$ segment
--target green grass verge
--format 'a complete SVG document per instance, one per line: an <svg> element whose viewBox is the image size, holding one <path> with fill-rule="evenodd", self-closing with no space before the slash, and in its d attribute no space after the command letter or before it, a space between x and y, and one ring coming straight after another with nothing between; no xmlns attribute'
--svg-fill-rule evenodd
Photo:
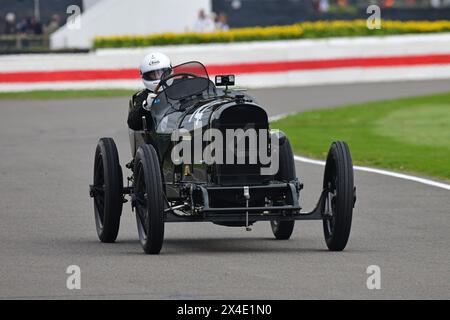
<svg viewBox="0 0 450 320"><path fill-rule="evenodd" d="M15 92L0 92L0 100L38 100L61 99L74 99L79 98L102 97L114 97L131 96L137 90L113 89L106 89L104 90L70 90L56 91L49 90L37 91Z"/></svg>
<svg viewBox="0 0 450 320"><path fill-rule="evenodd" d="M335 140L345 140L349 145L352 153L354 164L383 168L435 177L450 181L450 93L444 94L385 101L347 106L328 110L312 111L297 114L272 123L271 127L283 130L290 139L295 153L310 157L324 159L331 142Z"/></svg>

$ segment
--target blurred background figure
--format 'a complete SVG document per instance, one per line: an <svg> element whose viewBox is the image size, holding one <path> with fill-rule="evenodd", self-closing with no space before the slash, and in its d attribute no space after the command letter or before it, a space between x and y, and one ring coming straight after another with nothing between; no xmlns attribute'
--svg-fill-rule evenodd
<svg viewBox="0 0 450 320"><path fill-rule="evenodd" d="M430 0L430 3L431 7L436 8L442 7L441 6L441 0Z"/></svg>
<svg viewBox="0 0 450 320"><path fill-rule="evenodd" d="M229 27L227 23L227 17L225 13L221 12L222 13L217 14L215 18L215 29L218 31L224 31L229 30Z"/></svg>
<svg viewBox="0 0 450 320"><path fill-rule="evenodd" d="M329 11L330 3L329 5L329 0L312 0L312 6L315 12L320 13L325 13Z"/></svg>
<svg viewBox="0 0 450 320"><path fill-rule="evenodd" d="M213 20L207 15L203 9L201 9L198 14L198 18L195 24L194 29L195 32L213 32L215 28Z"/></svg>
<svg viewBox="0 0 450 320"><path fill-rule="evenodd" d="M5 24L4 33L7 34L12 34L16 33L16 16L14 13L10 12L6 14L5 19Z"/></svg>
<svg viewBox="0 0 450 320"><path fill-rule="evenodd" d="M31 17L25 17L19 22L17 26L17 30L18 32L23 34L27 34L31 33Z"/></svg>
<svg viewBox="0 0 450 320"><path fill-rule="evenodd" d="M329 8L329 1L327 0L319 0L319 12L328 12Z"/></svg>
<svg viewBox="0 0 450 320"><path fill-rule="evenodd" d="M30 30L32 34L37 35L42 35L43 33L43 28L41 22L37 19L32 17L30 25Z"/></svg>
<svg viewBox="0 0 450 320"><path fill-rule="evenodd" d="M58 29L59 29L60 25L60 20L61 20L59 15L58 14L54 14L51 19L50 23L47 25L46 30L45 29L46 34L50 34L54 32Z"/></svg>
<svg viewBox="0 0 450 320"><path fill-rule="evenodd" d="M394 6L395 2L395 0L384 0L383 3L383 8L392 8Z"/></svg>

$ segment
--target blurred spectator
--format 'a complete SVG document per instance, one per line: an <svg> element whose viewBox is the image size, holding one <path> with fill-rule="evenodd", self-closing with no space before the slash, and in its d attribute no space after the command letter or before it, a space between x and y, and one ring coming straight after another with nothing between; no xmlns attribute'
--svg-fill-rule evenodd
<svg viewBox="0 0 450 320"><path fill-rule="evenodd" d="M440 8L441 6L441 0L430 0L430 3L431 7L436 8Z"/></svg>
<svg viewBox="0 0 450 320"><path fill-rule="evenodd" d="M195 22L194 31L199 32L210 32L214 31L214 23L212 19L206 15L204 10L200 10L198 14L198 18L196 24Z"/></svg>
<svg viewBox="0 0 450 320"><path fill-rule="evenodd" d="M48 34L50 34L54 32L58 29L60 28L60 17L58 14L54 14L52 17L50 22L46 28L45 32Z"/></svg>
<svg viewBox="0 0 450 320"><path fill-rule="evenodd" d="M222 12L218 14L215 19L215 29L219 31L224 31L229 30L229 27L227 23L227 18L225 14L225 13Z"/></svg>
<svg viewBox="0 0 450 320"><path fill-rule="evenodd" d="M6 14L5 19L5 26L4 33L7 34L12 34L16 33L16 18L15 14L10 12L11 13Z"/></svg>
<svg viewBox="0 0 450 320"><path fill-rule="evenodd" d="M315 12L319 12L319 4L320 0L312 0L312 6Z"/></svg>
<svg viewBox="0 0 450 320"><path fill-rule="evenodd" d="M329 1L327 0L320 0L319 3L319 11L322 12L328 12L329 8Z"/></svg>
<svg viewBox="0 0 450 320"><path fill-rule="evenodd" d="M383 3L382 7L385 8L392 8L394 5L395 0L384 0Z"/></svg>
<svg viewBox="0 0 450 320"><path fill-rule="evenodd" d="M43 29L42 25L36 18L32 18L30 26L30 30L32 34L37 35L42 35L43 33Z"/></svg>
<svg viewBox="0 0 450 320"><path fill-rule="evenodd" d="M20 33L26 34L27 33L31 33L31 19L30 17L26 17L19 22L17 26L17 31Z"/></svg>

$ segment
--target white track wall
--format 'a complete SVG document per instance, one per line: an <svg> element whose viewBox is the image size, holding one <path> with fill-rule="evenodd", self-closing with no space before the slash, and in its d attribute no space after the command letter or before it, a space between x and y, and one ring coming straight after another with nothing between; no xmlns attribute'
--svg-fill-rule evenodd
<svg viewBox="0 0 450 320"><path fill-rule="evenodd" d="M410 64L400 63L396 65L365 66L349 65L337 68L299 69L274 72L262 69L256 72L237 72L237 85L252 88L327 84L336 83L355 83L360 82L438 79L450 79L450 33L439 34L359 38L351 38L242 43L175 46L127 49L107 49L85 54L12 55L0 56L0 91L15 91L45 89L112 88L139 88L142 84L138 77L138 65L143 56L150 51L161 51L170 56L174 64L196 59L211 67L216 66L225 67L223 72L229 72L241 64L263 65L269 63L276 65L292 62L309 62L320 63L325 60L403 57L418 57L426 60L428 56L441 55L445 58L439 62ZM98 79L79 81L22 81L21 73L32 72L36 73L43 72L44 76L46 72L75 71L81 74L85 71L101 71L103 70L131 70L137 72L135 77L112 80ZM9 73L16 73L16 81L8 81Z"/></svg>

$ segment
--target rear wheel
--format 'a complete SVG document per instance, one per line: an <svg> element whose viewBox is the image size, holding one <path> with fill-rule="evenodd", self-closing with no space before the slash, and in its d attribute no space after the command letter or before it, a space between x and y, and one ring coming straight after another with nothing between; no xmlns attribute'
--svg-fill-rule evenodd
<svg viewBox="0 0 450 320"><path fill-rule="evenodd" d="M110 243L115 241L118 234L123 203L123 192L122 194L123 184L122 171L119 163L119 159L117 149L113 139L109 138L101 138L96 148L94 164L94 180L91 189L91 195L94 199L94 208L96 228L99 239L103 242Z"/></svg>
<svg viewBox="0 0 450 320"><path fill-rule="evenodd" d="M280 144L279 149L279 170L275 178L275 180L288 182L292 181L296 179L295 164L292 149L289 141L286 137L283 143ZM295 221L284 221L272 220L271 225L272 231L276 239L281 240L286 240L290 238L292 234L294 227Z"/></svg>
<svg viewBox="0 0 450 320"><path fill-rule="evenodd" d="M164 198L161 174L159 162L157 154L153 146L149 145L143 145L138 150L136 154L134 172L134 189L136 216L139 238L142 246L145 253L150 254L158 254L162 247L164 235Z"/></svg>
<svg viewBox="0 0 450 320"><path fill-rule="evenodd" d="M338 141L333 143L330 148L327 158L324 177L323 187L327 192L323 224L325 238L327 246L331 251L342 251L345 247L349 238L351 226L353 208L355 199L353 175L353 168L351 156L348 146L345 142Z"/></svg>

